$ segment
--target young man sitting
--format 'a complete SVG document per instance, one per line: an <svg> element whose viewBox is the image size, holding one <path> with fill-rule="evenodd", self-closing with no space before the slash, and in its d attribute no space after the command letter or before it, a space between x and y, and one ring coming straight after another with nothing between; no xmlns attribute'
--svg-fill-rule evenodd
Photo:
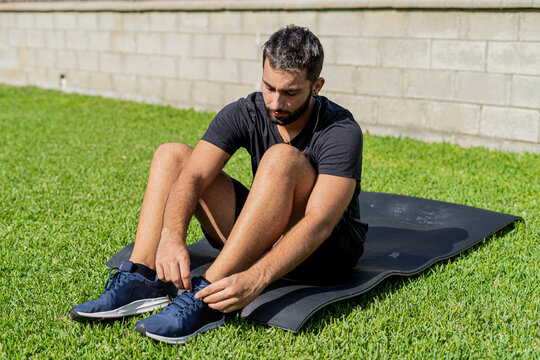
<svg viewBox="0 0 540 360"><path fill-rule="evenodd" d="M132 256L110 279L107 289L99 298L71 308L71 318L114 318L150 311L170 304L160 312L136 323L135 329L142 334L167 343L183 343L199 333L216 328L224 322L224 313L239 309L250 303L270 284L285 275L305 281L338 279L353 267L362 253L367 226L360 222L359 196L362 159L362 131L350 112L318 94L326 81L320 76L324 55L319 39L308 29L292 25L275 32L263 47L262 90L228 105L218 113L195 149L180 143L168 143L159 147L153 157ZM193 214L198 219L210 244L222 251L203 276L190 278L190 258L185 240L189 222ZM251 156L254 179L250 190L221 170L239 147L245 147ZM176 287L184 290L170 303L169 297L177 292Z"/></svg>

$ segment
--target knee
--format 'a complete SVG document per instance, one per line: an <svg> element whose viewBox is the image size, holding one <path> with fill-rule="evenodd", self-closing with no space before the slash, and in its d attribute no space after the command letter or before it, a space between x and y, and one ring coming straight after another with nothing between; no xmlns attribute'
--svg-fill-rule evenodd
<svg viewBox="0 0 540 360"><path fill-rule="evenodd" d="M268 149L264 154L261 160L259 168L264 168L269 169L274 172L289 172L294 169L298 169L310 165L307 159L299 150L292 146L287 144L276 144Z"/></svg>
<svg viewBox="0 0 540 360"><path fill-rule="evenodd" d="M182 165L184 164L191 154L194 149L189 146L182 143L164 143L158 147L154 153L152 163L162 163Z"/></svg>

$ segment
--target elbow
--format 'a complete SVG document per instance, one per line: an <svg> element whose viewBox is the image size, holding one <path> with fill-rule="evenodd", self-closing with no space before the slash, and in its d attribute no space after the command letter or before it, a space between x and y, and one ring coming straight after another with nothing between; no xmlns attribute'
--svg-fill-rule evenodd
<svg viewBox="0 0 540 360"><path fill-rule="evenodd" d="M318 211L311 211L306 213L305 218L311 224L313 232L312 235L314 239L317 239L322 242L330 237L335 227L338 222L340 217L332 216L328 216L328 214L322 213Z"/></svg>
<svg viewBox="0 0 540 360"><path fill-rule="evenodd" d="M332 226L329 226L325 227L325 228L323 232L324 236L324 240L328 239L331 235L333 231L334 227Z"/></svg>
<svg viewBox="0 0 540 360"><path fill-rule="evenodd" d="M323 241L324 241L330 237L333 231L335 225L333 222L329 221L320 221L318 224L316 234L317 232L319 238Z"/></svg>
<svg viewBox="0 0 540 360"><path fill-rule="evenodd" d="M313 239L321 240L321 242L329 238L337 223L339 219L334 219L334 216L327 216L329 215L320 212L311 210L306 212L304 219L307 223L305 224L310 224L311 230L312 230L311 235Z"/></svg>

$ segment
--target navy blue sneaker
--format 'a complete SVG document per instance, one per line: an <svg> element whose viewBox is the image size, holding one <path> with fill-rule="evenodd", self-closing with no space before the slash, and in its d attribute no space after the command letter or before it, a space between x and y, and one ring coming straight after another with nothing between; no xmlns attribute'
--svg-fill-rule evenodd
<svg viewBox="0 0 540 360"><path fill-rule="evenodd" d="M201 277L196 277L192 279L193 292L184 292L180 294L174 299L172 303L159 313L142 320L135 324L135 330L140 333L156 340L172 344L183 344L187 342L189 338L194 337L201 333L215 329L223 324L225 318L224 314L216 310L209 308L208 305L201 300L193 297L198 291L210 284L207 280Z"/></svg>
<svg viewBox="0 0 540 360"><path fill-rule="evenodd" d="M105 286L105 290L98 299L92 300L73 307L70 312L71 318L75 320L104 319L118 318L131 315L152 311L156 309L160 309L170 303L170 296L176 296L178 289L171 283L165 283L155 278L152 282L140 274L133 271L133 263L130 261L126 261L118 268L112 269L118 271L111 275L112 271L109 273L109 277Z"/></svg>

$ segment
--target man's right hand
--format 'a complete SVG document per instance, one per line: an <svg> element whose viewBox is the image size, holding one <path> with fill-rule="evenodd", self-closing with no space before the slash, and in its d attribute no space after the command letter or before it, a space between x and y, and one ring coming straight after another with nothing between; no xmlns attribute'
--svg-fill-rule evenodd
<svg viewBox="0 0 540 360"><path fill-rule="evenodd" d="M188 250L184 240L179 236L175 236L168 234L163 231L161 237L161 238L156 255L156 271L157 275L160 280L173 282L178 289L185 289L188 291L192 291L191 283L190 264L190 258Z"/></svg>

